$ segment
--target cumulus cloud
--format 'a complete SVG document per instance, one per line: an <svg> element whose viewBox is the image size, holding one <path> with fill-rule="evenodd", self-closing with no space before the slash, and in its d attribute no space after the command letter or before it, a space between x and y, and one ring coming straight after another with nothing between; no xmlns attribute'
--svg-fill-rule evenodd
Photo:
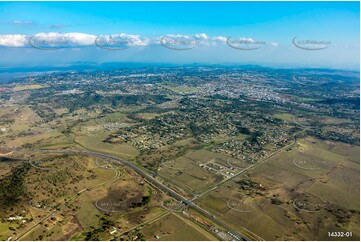
<svg viewBox="0 0 361 242"><path fill-rule="evenodd" d="M0 46L13 47L27 47L31 45L34 46L44 46L44 45L56 47L73 47L88 46L93 44L96 37L95 35L86 34L82 33L65 33L51 32L49 33L38 33L34 35L30 36L16 34L12 35L0 35Z"/></svg>
<svg viewBox="0 0 361 242"><path fill-rule="evenodd" d="M26 45L27 41L27 37L26 35L14 34L12 35L0 35L0 46L11 47L23 47Z"/></svg>
<svg viewBox="0 0 361 242"><path fill-rule="evenodd" d="M74 32L70 33L50 32L48 33L43 32L29 36L16 34L12 35L0 35L0 46L13 47L45 47L43 46L52 47L77 47L90 46L94 45L96 40L100 43L101 42L110 44L120 42L125 43L129 46L146 46L151 43L150 39L141 37L140 35L126 34L124 33L98 36L90 34Z"/></svg>
<svg viewBox="0 0 361 242"><path fill-rule="evenodd" d="M227 39L229 43L236 42L239 44L245 43L258 44L268 45L274 47L278 47L278 43L276 42L267 42L263 40L256 40L250 37L246 37L232 38L231 37Z"/></svg>
<svg viewBox="0 0 361 242"><path fill-rule="evenodd" d="M202 34L195 34L194 37L195 39L199 39L206 40L208 39L208 36L204 33L200 33Z"/></svg>
<svg viewBox="0 0 361 242"><path fill-rule="evenodd" d="M244 41L253 43L256 42L253 38L247 37L240 37L239 39L240 41Z"/></svg>
<svg viewBox="0 0 361 242"><path fill-rule="evenodd" d="M191 35L173 34L168 34L164 36L155 37L151 39L134 34L118 33L120 34L102 35L98 36L91 34L73 32L69 33L51 32L47 33L43 32L29 36L17 34L11 35L0 35L0 46L15 47L42 47L44 46L58 48L74 48L90 46L96 46L100 47L105 46L114 48L123 46L126 47L156 45L162 45L166 44L172 46L182 45L183 47L210 46L224 45L228 40L228 42L232 41L237 43L241 43L245 42L257 44L259 42L251 38L247 37L228 38L224 36L209 36L205 33L199 33ZM271 46L276 47L279 45L275 42L267 42ZM263 42L258 44L267 44Z"/></svg>
<svg viewBox="0 0 361 242"><path fill-rule="evenodd" d="M40 42L43 41L43 43L49 43L49 45L58 45L63 46L65 45L70 47L75 46L85 46L92 45L97 37L94 35L87 34L81 33L67 33L51 32L49 33L39 33L32 36L32 40L36 40Z"/></svg>
<svg viewBox="0 0 361 242"><path fill-rule="evenodd" d="M214 39L213 40L222 42L226 42L227 40L227 38L223 36L217 36L212 38Z"/></svg>
<svg viewBox="0 0 361 242"><path fill-rule="evenodd" d="M157 37L154 42L155 44L159 44L160 42L168 39L173 41L176 45L178 40L179 43L188 43L185 41L188 41L189 45L198 46L204 46L217 45L221 43L225 43L227 39L226 37L222 36L208 36L208 35L204 33L200 33L198 34L191 35L173 34L168 34L164 36Z"/></svg>
<svg viewBox="0 0 361 242"><path fill-rule="evenodd" d="M190 35L174 34L168 34L164 36L160 36L156 38L159 39L159 40L165 37L169 38L180 39L195 39L194 36Z"/></svg>
<svg viewBox="0 0 361 242"><path fill-rule="evenodd" d="M146 38L143 38L139 35L134 35L130 34L120 33L121 34L103 35L98 37L97 42L99 43L103 43L114 44L121 43L128 46L146 46L150 44L150 39Z"/></svg>

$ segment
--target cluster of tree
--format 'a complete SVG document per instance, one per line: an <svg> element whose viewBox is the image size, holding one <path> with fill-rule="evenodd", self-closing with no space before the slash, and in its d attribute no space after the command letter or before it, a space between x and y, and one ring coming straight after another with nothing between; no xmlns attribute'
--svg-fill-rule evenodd
<svg viewBox="0 0 361 242"><path fill-rule="evenodd" d="M141 201L140 202L132 203L130 206L130 208L142 207L148 204L150 200L151 196L149 195L145 196L143 196Z"/></svg>
<svg viewBox="0 0 361 242"><path fill-rule="evenodd" d="M238 184L239 184L242 190L251 190L257 187L259 187L259 183L256 182L249 179L245 179L247 180L240 180L235 182Z"/></svg>
<svg viewBox="0 0 361 242"><path fill-rule="evenodd" d="M62 108L67 107L71 113L72 112L77 109L82 108L88 108L95 105L110 105L114 107L118 106L119 104L130 105L137 105L151 102L154 103L160 103L170 100L162 95L143 94L141 95L114 95L104 96L91 91L87 91L82 94L77 94L63 95L61 99L54 102L53 101L54 107Z"/></svg>
<svg viewBox="0 0 361 242"><path fill-rule="evenodd" d="M47 181L51 184L55 186L58 186L56 185L61 184L68 179L72 177L72 176L68 168L67 168L64 170L56 171L55 173L47 175L46 178Z"/></svg>
<svg viewBox="0 0 361 242"><path fill-rule="evenodd" d="M92 230L85 232L85 240L88 241L99 241L100 239L99 234L104 232L108 230L110 227L114 226L114 222L104 217L100 217L99 220L100 225L96 228L92 227Z"/></svg>
<svg viewBox="0 0 361 242"><path fill-rule="evenodd" d="M24 196L26 192L24 179L26 174L30 168L32 166L28 163L25 163L19 166L18 166L11 169L11 174L1 179L0 180L0 200L3 204L8 205L13 204L17 202Z"/></svg>
<svg viewBox="0 0 361 242"><path fill-rule="evenodd" d="M281 205L283 203L279 198L275 197L273 198L271 198L271 203L275 205Z"/></svg>
<svg viewBox="0 0 361 242"><path fill-rule="evenodd" d="M359 138L354 136L351 134L343 133L339 133L332 131L324 131L320 129L315 129L317 130L307 130L307 134L310 135L314 136L319 139L324 140L328 140L341 142L355 145L359 145L361 143L360 142Z"/></svg>
<svg viewBox="0 0 361 242"><path fill-rule="evenodd" d="M210 124L198 125L196 123L192 122L189 125L189 129L190 129L193 136L196 137L202 134L218 133L215 125L214 124Z"/></svg>
<svg viewBox="0 0 361 242"><path fill-rule="evenodd" d="M317 103L329 105L345 106L346 107L349 109L354 109L359 110L360 108L360 99L355 97L351 97L353 98L334 98L330 99L330 98L318 101L317 102Z"/></svg>
<svg viewBox="0 0 361 242"><path fill-rule="evenodd" d="M259 138L260 140L263 135L264 135L264 131L260 130L256 130L256 131L252 133L250 137L246 139L252 144L255 144L260 145L259 142Z"/></svg>

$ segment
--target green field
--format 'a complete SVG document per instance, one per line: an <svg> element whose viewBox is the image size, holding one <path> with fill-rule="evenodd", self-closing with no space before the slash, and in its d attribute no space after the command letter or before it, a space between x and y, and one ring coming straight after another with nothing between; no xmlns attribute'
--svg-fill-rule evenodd
<svg viewBox="0 0 361 242"><path fill-rule="evenodd" d="M147 226L139 231L144 234L146 240L156 240L157 235L161 241L186 241L188 240L197 241L216 240L216 238L208 233L200 227L192 222L184 219L180 217L182 215L175 215L171 214Z"/></svg>

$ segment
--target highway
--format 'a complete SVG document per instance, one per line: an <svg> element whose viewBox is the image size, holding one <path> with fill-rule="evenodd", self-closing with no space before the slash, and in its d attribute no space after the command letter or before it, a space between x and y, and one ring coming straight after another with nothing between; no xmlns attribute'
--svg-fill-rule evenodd
<svg viewBox="0 0 361 242"><path fill-rule="evenodd" d="M272 153L269 155L264 159L243 169L237 173L233 176L226 179L220 182L214 186L209 189L205 191L201 194L193 198L192 201L199 199L201 197L202 197L211 192L223 184L231 180L232 180L248 171L249 170L254 168L264 163L270 159L270 158L279 153L283 151L296 144L297 140L296 136L301 133L307 130L309 127L304 128L304 129L297 132L293 134L293 142ZM256 235L250 231L245 228L243 228L243 229L256 237L261 240L263 240L262 238Z"/></svg>
<svg viewBox="0 0 361 242"><path fill-rule="evenodd" d="M222 227L230 233L234 239L239 240L243 240L248 241L252 239L243 234L231 228L226 224L220 221L203 209L189 200L167 187L155 179L149 174L132 163L109 154L92 151L87 150L81 151L83 150L74 150L62 149L52 150L42 149L40 150L15 150L21 152L27 152L32 151L44 153L61 153L80 154L98 157L111 159L121 164L130 168L161 190L165 192L172 197L182 203L195 210L219 226Z"/></svg>
<svg viewBox="0 0 361 242"><path fill-rule="evenodd" d="M229 227L228 225L217 219L212 215L194 203L192 202L196 200L214 190L223 184L237 177L251 169L262 164L278 153L296 144L296 135L308 129L308 127L298 132L293 135L293 141L291 144L287 145L276 151L271 154L263 160L252 165L242 170L231 177L222 181L216 185L190 200L185 198L171 189L167 187L155 179L145 171L140 168L131 162L119 158L109 154L94 151L86 150L72 150L64 149L50 150L46 149L34 150L13 150L19 152L27 152L32 151L44 153L60 153L81 154L103 158L108 158L113 160L117 162L130 168L141 176L149 182L175 199L195 210L219 226L225 229L231 234L234 239L239 240L243 240L248 241L252 240L247 236ZM257 239L261 240L263 239L244 228L247 232ZM50 216L46 216L41 222L46 220ZM157 175L154 172L153 175ZM20 237L16 238L19 239Z"/></svg>

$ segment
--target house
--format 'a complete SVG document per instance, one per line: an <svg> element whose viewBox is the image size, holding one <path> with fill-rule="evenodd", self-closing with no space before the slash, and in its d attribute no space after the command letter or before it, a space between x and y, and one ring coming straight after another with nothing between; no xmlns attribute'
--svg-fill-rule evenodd
<svg viewBox="0 0 361 242"><path fill-rule="evenodd" d="M18 216L14 217L9 217L8 219L9 221L20 220L24 218L21 216Z"/></svg>
<svg viewBox="0 0 361 242"><path fill-rule="evenodd" d="M113 228L114 229L110 231L109 234L113 235L113 234L117 232L117 230L114 226Z"/></svg>

